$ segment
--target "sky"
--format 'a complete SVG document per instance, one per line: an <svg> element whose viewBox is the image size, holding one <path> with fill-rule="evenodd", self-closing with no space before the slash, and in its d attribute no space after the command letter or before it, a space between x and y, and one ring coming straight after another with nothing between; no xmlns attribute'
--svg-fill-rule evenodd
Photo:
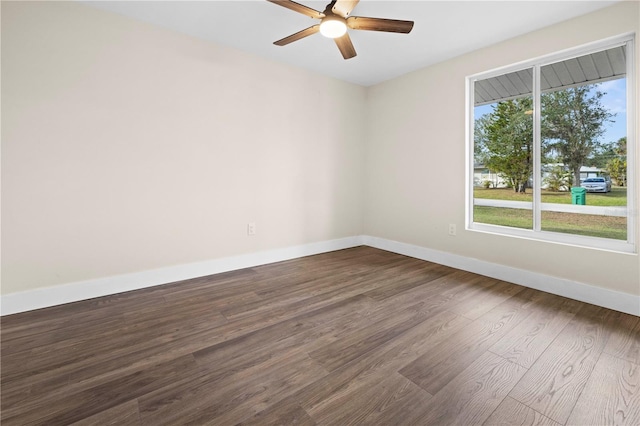
<svg viewBox="0 0 640 426"><path fill-rule="evenodd" d="M602 98L604 106L612 113L615 114L615 123L607 123L606 128L606 132L603 138L603 142L609 142L616 141L622 137L626 136L626 83L627 79L623 78L606 82L599 84L599 89L607 94Z"/></svg>
<svg viewBox="0 0 640 426"><path fill-rule="evenodd" d="M622 137L626 136L626 78L622 78L601 83L598 84L599 90L606 93L601 100L605 108L615 115L613 118L614 122L605 124L605 132L601 139L603 143L615 142ZM479 106L475 108L474 113L476 118L492 111L492 105Z"/></svg>

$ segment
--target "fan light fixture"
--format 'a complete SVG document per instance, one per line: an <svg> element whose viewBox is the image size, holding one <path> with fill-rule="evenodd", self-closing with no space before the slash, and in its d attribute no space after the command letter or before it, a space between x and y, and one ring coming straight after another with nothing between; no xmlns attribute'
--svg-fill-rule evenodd
<svg viewBox="0 0 640 426"><path fill-rule="evenodd" d="M347 27L352 30L367 30L408 34L412 29L415 22L401 20L378 18L351 16L352 11L361 0L331 0L323 12L314 9L303 5L292 0L266 0L278 5L320 21L309 27L274 42L278 46L283 46L320 32L323 36L333 39L344 59L349 59L356 56L356 52L348 32Z"/></svg>
<svg viewBox="0 0 640 426"><path fill-rule="evenodd" d="M347 29L346 23L342 20L331 17L325 17L322 21L320 25L320 32L323 36L334 39L341 37L346 33Z"/></svg>

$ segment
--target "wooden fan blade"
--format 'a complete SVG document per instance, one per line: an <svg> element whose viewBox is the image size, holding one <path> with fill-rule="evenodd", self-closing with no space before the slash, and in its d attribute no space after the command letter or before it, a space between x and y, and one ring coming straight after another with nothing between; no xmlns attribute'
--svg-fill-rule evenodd
<svg viewBox="0 0 640 426"><path fill-rule="evenodd" d="M325 17L324 13L320 12L316 10L290 0L266 0L268 1L299 13L303 14L312 18L321 19Z"/></svg>
<svg viewBox="0 0 640 426"><path fill-rule="evenodd" d="M356 52L348 33L346 33L342 36L334 39L336 44L340 51L344 59L348 59L352 58L356 56Z"/></svg>
<svg viewBox="0 0 640 426"><path fill-rule="evenodd" d="M317 24L284 38L273 43L279 46L283 46L288 44L319 32L320 26L321 25Z"/></svg>
<svg viewBox="0 0 640 426"><path fill-rule="evenodd" d="M354 16L347 19L347 23L348 27L357 30L383 31L384 32L408 33L413 29L414 22L410 21L387 19L380 18L358 17Z"/></svg>
<svg viewBox="0 0 640 426"><path fill-rule="evenodd" d="M332 12L346 19L352 11L359 2L359 0L337 0L332 8Z"/></svg>

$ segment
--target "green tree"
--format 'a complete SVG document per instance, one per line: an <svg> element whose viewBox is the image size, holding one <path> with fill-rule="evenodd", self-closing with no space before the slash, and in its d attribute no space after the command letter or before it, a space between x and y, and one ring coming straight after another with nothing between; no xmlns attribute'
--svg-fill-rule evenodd
<svg viewBox="0 0 640 426"><path fill-rule="evenodd" d="M530 113L532 106L532 98L521 98L512 100L503 101L495 105L492 112L475 121L475 146L474 153L477 161L483 163L490 170L500 175L517 192L524 192L532 173L533 123Z"/></svg>
<svg viewBox="0 0 640 426"><path fill-rule="evenodd" d="M599 139L604 132L604 123L610 121L613 116L602 104L602 98L605 93L600 91L593 85L584 85L542 94L541 98L542 106L542 126L543 148L546 153L557 153L563 163L573 173L573 182L580 183L580 169L599 146Z"/></svg>
<svg viewBox="0 0 640 426"><path fill-rule="evenodd" d="M476 165L485 165L488 157L488 154L485 143L487 136L486 130L488 126L490 118L490 114L486 114L474 120L474 161Z"/></svg>
<svg viewBox="0 0 640 426"><path fill-rule="evenodd" d="M613 149L615 156L614 158L610 159L606 165L606 168L612 179L615 180L617 185L622 186L627 186L627 138L623 137L616 142Z"/></svg>
<svg viewBox="0 0 640 426"><path fill-rule="evenodd" d="M602 169L606 168L608 162L617 156L615 153L615 145L612 141L612 143L608 143L599 145L594 151L591 157L587 159L585 165Z"/></svg>

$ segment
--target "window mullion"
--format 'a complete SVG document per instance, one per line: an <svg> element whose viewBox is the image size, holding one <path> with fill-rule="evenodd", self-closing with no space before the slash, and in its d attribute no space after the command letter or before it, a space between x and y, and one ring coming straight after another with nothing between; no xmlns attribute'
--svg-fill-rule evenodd
<svg viewBox="0 0 640 426"><path fill-rule="evenodd" d="M539 64L533 67L533 91L532 95L533 107L533 194L533 230L538 233L541 229L541 181L542 177L541 166L541 125L540 72L541 68Z"/></svg>

